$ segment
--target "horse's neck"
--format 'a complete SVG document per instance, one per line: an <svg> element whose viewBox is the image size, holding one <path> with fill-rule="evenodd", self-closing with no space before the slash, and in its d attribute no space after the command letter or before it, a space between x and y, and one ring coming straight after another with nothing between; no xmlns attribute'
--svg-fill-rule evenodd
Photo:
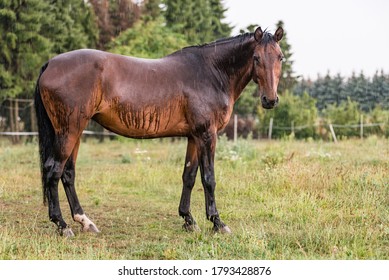
<svg viewBox="0 0 389 280"><path fill-rule="evenodd" d="M228 84L226 88L228 88L229 94L233 95L234 101L238 98L243 90L250 81L252 77L253 57L255 45L253 38L247 38L245 41L238 43L233 42L225 43L221 46L216 45L212 54L212 48L208 49L209 55L214 61L213 66L217 68L217 72L221 73L221 75L226 75L225 79Z"/></svg>

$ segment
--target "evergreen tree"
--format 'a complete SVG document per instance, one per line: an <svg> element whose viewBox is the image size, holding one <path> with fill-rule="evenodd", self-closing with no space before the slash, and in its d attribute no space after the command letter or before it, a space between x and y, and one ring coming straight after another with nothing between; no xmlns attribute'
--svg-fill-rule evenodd
<svg viewBox="0 0 389 280"><path fill-rule="evenodd" d="M284 34L282 39L279 43L284 56L284 61L282 67L282 72L280 81L278 86L278 90L281 94L285 91L287 90L291 92L292 92L294 87L297 83L297 77L296 77L293 69L293 65L294 61L292 60L292 56L293 54L291 50L291 46L288 42L287 36L287 32L285 31L284 22L282 21L278 21L276 25L277 28L281 26L284 30Z"/></svg>
<svg viewBox="0 0 389 280"><path fill-rule="evenodd" d="M347 94L344 87L344 79L339 73L333 78L329 77L330 79L330 88L328 92L329 95L332 95L332 99L334 104L338 105L342 102L346 101L347 99Z"/></svg>
<svg viewBox="0 0 389 280"><path fill-rule="evenodd" d="M371 108L372 110L371 105L369 101L369 81L365 76L362 71L357 77L354 72L353 74L352 72L352 76L348 79L345 87L347 93L350 97L352 101L356 101L359 105L362 110L368 112Z"/></svg>
<svg viewBox="0 0 389 280"><path fill-rule="evenodd" d="M326 84L326 80L322 77L319 75L318 74L317 78L313 84L311 90L309 91L309 95L317 100L317 106L319 110L321 110L325 108L326 106L325 98L327 90L328 85Z"/></svg>
<svg viewBox="0 0 389 280"><path fill-rule="evenodd" d="M199 44L209 42L222 37L227 37L230 35L231 29L228 24L221 22L224 17L224 13L227 9L224 9L220 0L193 0L195 1L187 0L164 0L165 8L164 14L166 21L166 25L176 33L184 34L186 36L186 40L191 44Z"/></svg>
<svg viewBox="0 0 389 280"><path fill-rule="evenodd" d="M370 90L371 102L373 103L374 107L378 105L385 109L389 109L389 80L387 75L386 77L384 73L381 69L380 74L378 74L378 70L375 74L372 79Z"/></svg>
<svg viewBox="0 0 389 280"><path fill-rule="evenodd" d="M49 20L44 24L42 26L42 33L46 38L50 38L53 44L52 53L57 54L76 49L83 48L94 48L96 45L98 37L98 32L94 16L93 11L84 1L74 0L51 0L47 16Z"/></svg>
<svg viewBox="0 0 389 280"><path fill-rule="evenodd" d="M209 0L209 4L212 12L212 24L211 22L212 27L213 37L216 38L228 37L231 34L232 28L228 23L222 22L226 18L224 14L229 9L225 8L224 9L223 3L219 0Z"/></svg>
<svg viewBox="0 0 389 280"><path fill-rule="evenodd" d="M49 6L47 2L38 0L21 1L15 0L1 0L0 3L0 65L0 97L31 96L33 91L39 69L43 62L49 58L52 45L50 41L42 35L42 26L46 24L48 20L47 13Z"/></svg>

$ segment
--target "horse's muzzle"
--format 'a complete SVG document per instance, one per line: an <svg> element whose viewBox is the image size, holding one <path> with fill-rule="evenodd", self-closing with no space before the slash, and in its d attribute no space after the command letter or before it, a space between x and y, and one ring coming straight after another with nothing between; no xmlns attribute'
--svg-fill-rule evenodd
<svg viewBox="0 0 389 280"><path fill-rule="evenodd" d="M262 107L266 109L271 109L278 105L279 100L278 96L276 97L277 98L272 100L268 99L264 94L261 98Z"/></svg>

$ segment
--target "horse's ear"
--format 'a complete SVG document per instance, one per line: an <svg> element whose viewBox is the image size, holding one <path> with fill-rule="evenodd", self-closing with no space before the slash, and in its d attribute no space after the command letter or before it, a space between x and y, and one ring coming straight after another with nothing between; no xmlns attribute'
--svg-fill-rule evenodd
<svg viewBox="0 0 389 280"><path fill-rule="evenodd" d="M257 42L260 42L263 36L263 32L261 28L262 27L258 27L255 31L254 33L254 37Z"/></svg>
<svg viewBox="0 0 389 280"><path fill-rule="evenodd" d="M282 27L278 27L276 31L273 36L274 40L277 42L278 42L282 39L284 32Z"/></svg>

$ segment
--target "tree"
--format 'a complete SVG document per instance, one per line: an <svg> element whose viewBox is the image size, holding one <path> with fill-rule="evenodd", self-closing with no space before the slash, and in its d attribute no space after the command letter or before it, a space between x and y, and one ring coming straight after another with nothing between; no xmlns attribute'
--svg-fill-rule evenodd
<svg viewBox="0 0 389 280"><path fill-rule="evenodd" d="M370 85L371 98L371 102L372 102L374 106L380 105L383 109L389 109L389 76L385 75L383 71L381 69L380 74L378 74L378 70L375 74L372 79L371 86Z"/></svg>
<svg viewBox="0 0 389 280"><path fill-rule="evenodd" d="M49 5L45 2L37 0L24 1L12 0L1 0L0 5L0 99L6 99L12 97L31 97L39 69L44 60L48 59L50 54L51 42L40 33L41 27L47 20L46 13ZM12 131L19 131L19 101L10 99L8 101L10 109L8 116L8 124ZM18 135L12 137L12 142L16 144L20 140Z"/></svg>
<svg viewBox="0 0 389 280"><path fill-rule="evenodd" d="M146 22L140 21L131 28L121 33L118 37L114 39L110 45L110 51L113 52L125 55L136 56L146 58L159 58L171 53L189 44L185 40L185 36L174 32L164 26L163 20L161 17L156 20Z"/></svg>
<svg viewBox="0 0 389 280"><path fill-rule="evenodd" d="M165 7L164 16L166 20L166 24L172 31L185 35L187 41L191 44L199 44L209 42L221 37L227 37L230 35L231 29L227 23L222 23L222 19L224 19L224 12L226 11L219 0L194 0L196 1L188 0L165 0L164 3Z"/></svg>
<svg viewBox="0 0 389 280"><path fill-rule="evenodd" d="M97 48L103 50L107 49L112 39L118 36L122 32L133 26L134 23L139 19L140 15L140 7L136 4L135 4L130 0L89 0L93 8L94 12L96 16L99 33L99 39L97 43Z"/></svg>
<svg viewBox="0 0 389 280"><path fill-rule="evenodd" d="M96 24L93 11L89 5L85 1L73 0L51 0L47 14L48 20L46 23L42 25L42 35L50 39L53 44L51 51L53 54L57 54L76 49L83 48L95 48L98 38L97 24Z"/></svg>
<svg viewBox="0 0 389 280"><path fill-rule="evenodd" d="M340 103L340 102L344 100L343 93L344 93L343 86L343 79L339 74L335 79L331 77L329 71L324 78L319 75L315 82L312 85L309 91L309 95L317 100L317 106L319 110L324 110L327 106L335 104L336 105Z"/></svg>
<svg viewBox="0 0 389 280"><path fill-rule="evenodd" d="M39 69L43 62L49 58L52 44L48 39L41 34L42 26L46 24L48 20L47 13L49 6L47 2L38 0L21 1L15 0L2 0L0 3L0 60L1 70L0 79L1 83L0 88L0 97L31 96L32 94Z"/></svg>
<svg viewBox="0 0 389 280"><path fill-rule="evenodd" d="M212 28L212 36L215 38L219 38L226 37L230 36L232 29L232 27L227 23L226 23L222 21L226 18L224 14L228 9L224 7L221 1L219 0L209 0L209 4L211 9L212 15L212 20L211 24Z"/></svg>
<svg viewBox="0 0 389 280"><path fill-rule="evenodd" d="M157 20L161 15L161 10L160 6L161 4L161 0L146 0L144 4L142 10L142 16L141 16L144 22L153 21Z"/></svg>
<svg viewBox="0 0 389 280"><path fill-rule="evenodd" d="M369 81L362 72L357 77L354 72L352 75L347 81L345 88L348 95L351 99L352 101L356 101L359 105L362 110L366 112L372 109L371 105L369 101Z"/></svg>
<svg viewBox="0 0 389 280"><path fill-rule="evenodd" d="M277 22L276 27L282 27L284 30L284 34L282 39L279 43L284 56L284 61L282 66L282 70L281 77L278 87L278 91L282 94L283 92L287 90L291 92L293 91L293 89L297 82L297 78L294 73L293 66L294 61L292 59L291 45L288 43L287 34L287 33L284 26L284 22L280 20L280 21Z"/></svg>

